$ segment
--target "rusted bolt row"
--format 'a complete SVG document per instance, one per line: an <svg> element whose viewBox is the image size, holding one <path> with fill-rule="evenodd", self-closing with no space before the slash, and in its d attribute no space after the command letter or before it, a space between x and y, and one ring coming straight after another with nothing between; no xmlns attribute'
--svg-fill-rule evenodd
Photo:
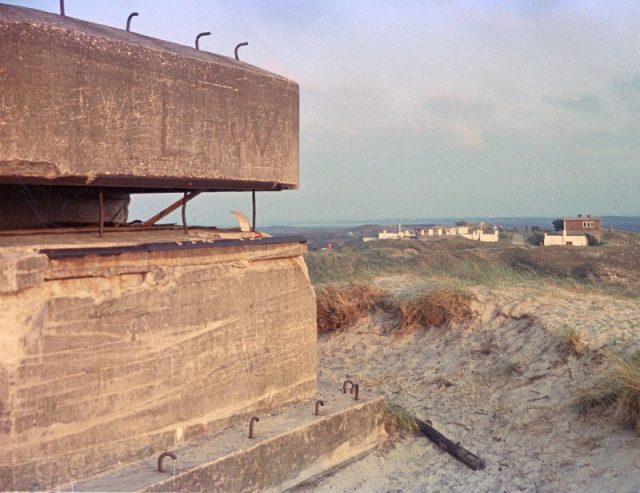
<svg viewBox="0 0 640 493"><path fill-rule="evenodd" d="M130 33L131 21L133 17L139 16L139 12L131 12L127 18L126 25L126 31ZM197 35L195 41L195 46L196 50L199 50L199 39L204 36L208 36L211 35L211 32L202 32ZM248 46L249 42L242 42L237 44L234 50L235 59L239 60L238 52L239 48L244 46ZM59 7L61 16L65 16L65 5L64 0L59 0Z"/></svg>
<svg viewBox="0 0 640 493"><path fill-rule="evenodd" d="M359 400L359 385L355 383L350 379L346 379L343 384L343 393L347 393L347 385L350 385L350 393L355 393L354 400ZM177 456L174 452L167 451L160 454L157 464L158 471L163 472L162 464L165 457L171 457L174 461L177 460ZM254 430L254 426L255 422L259 422L260 418L257 416L253 416L250 420L249 425L249 430L248 439L255 439ZM315 403L315 415L320 416L320 407L325 406L325 401L318 399Z"/></svg>

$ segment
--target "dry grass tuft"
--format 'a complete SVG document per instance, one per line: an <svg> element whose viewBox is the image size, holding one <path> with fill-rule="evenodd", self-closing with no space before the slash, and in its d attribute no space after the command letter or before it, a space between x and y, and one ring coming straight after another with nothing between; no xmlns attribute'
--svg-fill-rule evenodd
<svg viewBox="0 0 640 493"><path fill-rule="evenodd" d="M346 285L328 285L319 289L317 293L317 322L319 334L341 331L351 328L365 317L373 313L376 307L384 308L393 306L392 297L384 290L365 284L350 284Z"/></svg>
<svg viewBox="0 0 640 493"><path fill-rule="evenodd" d="M384 416L384 423L385 429L389 435L397 435L404 436L410 433L415 433L420 430L416 418L416 417L403 407L392 401L387 401Z"/></svg>
<svg viewBox="0 0 640 493"><path fill-rule="evenodd" d="M519 363L511 361L503 361L500 365L500 373L506 377L510 377L516 375L522 375L523 371L522 365Z"/></svg>
<svg viewBox="0 0 640 493"><path fill-rule="evenodd" d="M563 336L562 341L563 348L565 353L570 353L578 357L584 355L588 348L588 345L580 331L574 328L569 328L571 329L567 329Z"/></svg>
<svg viewBox="0 0 640 493"><path fill-rule="evenodd" d="M399 321L399 330L404 333L418 327L449 327L454 324L469 321L473 318L473 312L470 307L472 299L468 293L454 290L436 290L405 302L400 305L401 317Z"/></svg>
<svg viewBox="0 0 640 493"><path fill-rule="evenodd" d="M640 434L640 354L630 355L619 352L608 352L605 357L612 367L612 371L607 376L578 398L576 405L579 411L585 412L596 407L607 407L613 405L617 405L620 417Z"/></svg>
<svg viewBox="0 0 640 493"><path fill-rule="evenodd" d="M344 285L340 284L325 285L317 290L317 322L319 334L344 331L354 326L362 319L373 314L377 310L386 315L388 323L388 331L403 334L407 334L419 328L434 327L449 327L454 324L469 321L474 317L470 305L472 299L470 294L461 291L449 290L435 290L410 299L406 301L401 301L386 291L370 285L353 283Z"/></svg>

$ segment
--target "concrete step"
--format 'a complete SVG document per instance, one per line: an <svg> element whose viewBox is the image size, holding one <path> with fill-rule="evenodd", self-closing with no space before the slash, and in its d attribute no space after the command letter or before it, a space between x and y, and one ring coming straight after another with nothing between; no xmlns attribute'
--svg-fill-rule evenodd
<svg viewBox="0 0 640 493"><path fill-rule="evenodd" d="M158 453L93 479L68 485L65 491L96 491L107 492L138 491L142 492L177 491L222 491L229 492L268 491L283 491L371 450L384 440L385 434L383 423L384 399L361 391L359 401L354 400L353 395L343 393L339 385L320 382L318 386L318 397L326 402L315 417L315 400L298 403L259 417L261 421L254 423L254 439L248 439L248 423L239 424L216 434L206 434L172 451L179 457L174 462L170 457L164 458L164 472L157 472Z"/></svg>

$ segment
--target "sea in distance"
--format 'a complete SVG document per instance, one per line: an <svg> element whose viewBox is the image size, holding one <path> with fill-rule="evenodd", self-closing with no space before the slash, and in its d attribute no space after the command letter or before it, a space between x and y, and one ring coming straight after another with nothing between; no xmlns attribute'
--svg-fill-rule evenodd
<svg viewBox="0 0 640 493"><path fill-rule="evenodd" d="M393 218L371 219L340 221L341 220L321 222L288 223L264 227L263 230L275 229L280 230L289 229L347 229L368 224L374 225L395 226L401 223L402 227L455 224L456 222L465 221L471 223L478 223L483 222L488 225L501 226L506 229L516 228L521 229L536 227L546 230L553 230L552 222L559 217L443 217L441 218ZM626 230L640 233L640 216L599 216L603 220L602 229Z"/></svg>

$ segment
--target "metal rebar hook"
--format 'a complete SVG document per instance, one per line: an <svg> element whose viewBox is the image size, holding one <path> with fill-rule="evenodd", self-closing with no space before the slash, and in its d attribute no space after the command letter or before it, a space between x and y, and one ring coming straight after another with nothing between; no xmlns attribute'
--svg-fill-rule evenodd
<svg viewBox="0 0 640 493"><path fill-rule="evenodd" d="M195 41L195 46L196 50L199 50L199 39L204 36L208 36L211 35L211 32L202 32L197 35Z"/></svg>
<svg viewBox="0 0 640 493"><path fill-rule="evenodd" d="M319 416L319 408L320 406L324 406L325 402L322 400L317 400L315 404L315 415L318 416Z"/></svg>
<svg viewBox="0 0 640 493"><path fill-rule="evenodd" d="M65 9L64 0L60 0L60 15L65 16Z"/></svg>
<svg viewBox="0 0 640 493"><path fill-rule="evenodd" d="M170 451L166 451L168 452L164 452L159 456L157 464L157 468L159 472L163 472L163 466L162 468L163 460L166 457L171 457L174 461L177 460L177 455Z"/></svg>
<svg viewBox="0 0 640 493"><path fill-rule="evenodd" d="M239 48L244 46L248 46L249 43L247 42L243 42L236 45L236 46L234 50L235 58L237 60L239 60L239 57L238 52Z"/></svg>
<svg viewBox="0 0 640 493"><path fill-rule="evenodd" d="M254 423L260 421L259 417L255 416L251 418L249 426L249 433L248 438L253 439L254 437Z"/></svg>
<svg viewBox="0 0 640 493"><path fill-rule="evenodd" d="M136 16L140 16L138 12L133 12L128 16L126 24L126 31L130 32L130 27L132 18Z"/></svg>

